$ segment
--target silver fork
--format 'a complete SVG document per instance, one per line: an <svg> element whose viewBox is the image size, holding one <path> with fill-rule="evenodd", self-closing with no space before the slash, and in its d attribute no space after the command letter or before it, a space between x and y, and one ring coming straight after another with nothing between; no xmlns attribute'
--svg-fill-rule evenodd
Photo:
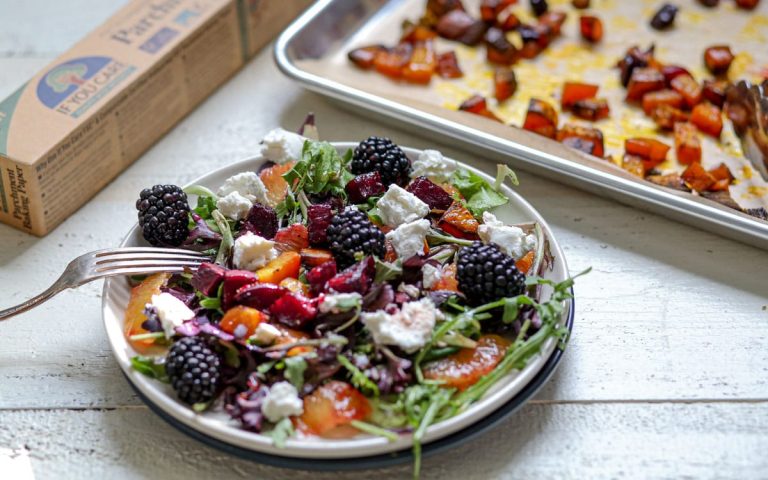
<svg viewBox="0 0 768 480"><path fill-rule="evenodd" d="M69 288L75 288L94 280L114 276L148 274L161 272L180 273L189 270L194 271L203 262L210 261L210 257L201 253L179 249L147 247L127 247L101 250L84 254L70 262L63 273L53 285L40 294L21 304L4 310L0 310L0 321L4 320L30 309L46 301L58 293Z"/></svg>

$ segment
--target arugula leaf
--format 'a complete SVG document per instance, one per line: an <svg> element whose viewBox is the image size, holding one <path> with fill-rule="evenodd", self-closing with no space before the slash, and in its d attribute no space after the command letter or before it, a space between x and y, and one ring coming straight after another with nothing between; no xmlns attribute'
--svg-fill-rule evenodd
<svg viewBox="0 0 768 480"><path fill-rule="evenodd" d="M304 384L304 372L306 371L308 364L304 358L296 356L297 357L289 357L285 359L285 378L300 391Z"/></svg>
<svg viewBox="0 0 768 480"><path fill-rule="evenodd" d="M344 188L349 181L355 177L346 169L352 157L352 151L348 150L343 157L339 154L334 146L327 142L315 142L307 140L304 144L301 158L292 169L282 176L297 192L302 190L306 193L311 194L329 193L345 197L346 195Z"/></svg>
<svg viewBox="0 0 768 480"><path fill-rule="evenodd" d="M166 372L164 364L157 363L154 358L145 356L138 355L131 358L130 362L133 369L149 377L165 383L169 383L169 379Z"/></svg>
<svg viewBox="0 0 768 480"><path fill-rule="evenodd" d="M351 361L342 355L338 355L337 359L341 365L345 367L351 374L351 382L357 389L362 391L370 396L378 397L380 393L378 386L360 370L350 362Z"/></svg>
<svg viewBox="0 0 768 480"><path fill-rule="evenodd" d="M401 276L403 272L402 265L402 261L399 259L394 262L386 262L375 258L375 274L374 283L382 283L391 280L393 280Z"/></svg>
<svg viewBox="0 0 768 480"><path fill-rule="evenodd" d="M471 211L474 216L481 217L483 212L508 203L508 199L504 194L499 191L501 185L506 178L509 178L512 184L517 185L517 178L514 172L507 165L499 165L495 184L491 185L480 176L466 169L460 169L454 172L451 183L456 187L465 199L467 208Z"/></svg>
<svg viewBox="0 0 768 480"><path fill-rule="evenodd" d="M273 444L278 448L284 448L286 440L294 434L294 429L290 418L286 417L278 422L271 431L263 433L272 438Z"/></svg>

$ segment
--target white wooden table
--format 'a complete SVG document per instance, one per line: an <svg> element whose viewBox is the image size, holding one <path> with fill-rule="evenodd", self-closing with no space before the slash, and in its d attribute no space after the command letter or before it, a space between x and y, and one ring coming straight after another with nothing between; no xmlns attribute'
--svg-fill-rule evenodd
<svg viewBox="0 0 768 480"><path fill-rule="evenodd" d="M768 466L768 253L554 183L522 172L520 191L548 219L563 246L573 272L591 265L594 272L577 283L575 332L561 367L546 388L520 412L469 445L426 459L422 478L724 478L767 478ZM282 470L237 459L183 436L146 408L124 380L109 350L100 315L101 283L94 283L64 294L22 317L0 324L0 476L5 479L11 465L33 478L211 478L215 477L344 479L408 477L410 466L359 473L324 474ZM15 304L49 286L70 259L85 251L114 246L136 220L132 202L142 188L155 183L184 183L208 171L253 154L262 133L277 125L295 128L308 110L316 112L325 139L357 141L371 134L390 135L397 143L417 147L440 147L440 143L381 125L373 115L353 116L285 80L275 67L268 48L123 174L51 234L41 240L0 225L0 305ZM112 12L122 2L98 0L6 0L0 3L0 97L4 97ZM448 154L478 165L492 165L465 153L443 148Z"/></svg>

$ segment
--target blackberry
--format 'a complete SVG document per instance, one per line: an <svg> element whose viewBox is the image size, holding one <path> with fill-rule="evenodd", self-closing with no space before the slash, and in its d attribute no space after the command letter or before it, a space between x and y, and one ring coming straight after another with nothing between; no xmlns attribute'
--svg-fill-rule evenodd
<svg viewBox="0 0 768 480"><path fill-rule="evenodd" d="M355 253L360 252L366 255L375 255L382 258L385 253L385 234L369 220L367 214L354 208L346 208L343 212L333 217L326 231L328 243L337 263L342 269L355 263Z"/></svg>
<svg viewBox="0 0 768 480"><path fill-rule="evenodd" d="M156 185L141 191L140 197L136 202L139 224L144 238L151 244L155 246L178 246L182 244L189 234L188 217L190 209L187 201L187 197L180 187L173 185Z"/></svg>
<svg viewBox="0 0 768 480"><path fill-rule="evenodd" d="M217 390L220 379L220 358L206 343L203 339L196 337L183 337L172 345L166 357L166 372L173 388L180 400L188 404L207 402L213 399Z"/></svg>
<svg viewBox="0 0 768 480"><path fill-rule="evenodd" d="M411 163L400 147L395 144L388 138L382 138L373 136L361 142L355 149L351 163L351 172L357 175L377 171L381 174L381 183L387 186L393 183L401 184L406 182L411 169Z"/></svg>
<svg viewBox="0 0 768 480"><path fill-rule="evenodd" d="M502 298L511 297L521 294L525 291L525 275L516 268L514 259L500 251L499 247L495 244L484 245L483 243L476 241L471 246L463 248L459 253L457 268L458 287L466 296L469 302L474 305L479 305L495 301Z"/></svg>

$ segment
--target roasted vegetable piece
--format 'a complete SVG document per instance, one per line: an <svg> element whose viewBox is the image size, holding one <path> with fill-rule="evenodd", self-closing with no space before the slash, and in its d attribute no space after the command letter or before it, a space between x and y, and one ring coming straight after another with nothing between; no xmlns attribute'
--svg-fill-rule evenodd
<svg viewBox="0 0 768 480"><path fill-rule="evenodd" d="M627 88L627 100L632 101L641 101L643 97L647 93L664 89L665 85L664 76L656 69L646 67L644 68L638 68L634 69Z"/></svg>
<svg viewBox="0 0 768 480"><path fill-rule="evenodd" d="M370 69L374 67L374 63L376 56L379 52L386 52L386 47L379 45L372 45L351 50L348 54L348 57L352 63L361 68L366 69Z"/></svg>
<svg viewBox="0 0 768 480"><path fill-rule="evenodd" d="M610 112L609 106L607 100L602 98L600 99L586 99L577 101L571 106L571 110L574 115L585 120L596 121L608 117Z"/></svg>
<svg viewBox="0 0 768 480"><path fill-rule="evenodd" d="M625 150L627 154L640 157L643 161L643 164L646 171L650 170L666 160L667 154L671 147L657 140L650 138L630 138L625 141Z"/></svg>
<svg viewBox="0 0 768 480"><path fill-rule="evenodd" d="M521 23L518 17L511 11L507 11L501 14L501 18L496 22L496 26L503 31L507 32L515 30Z"/></svg>
<svg viewBox="0 0 768 480"><path fill-rule="evenodd" d="M500 122L502 121L492 112L488 109L486 99L479 95L474 95L462 103L459 107L459 111L464 111L478 115Z"/></svg>
<svg viewBox="0 0 768 480"><path fill-rule="evenodd" d="M529 0L532 11L535 16L540 17L548 11L548 4L546 0Z"/></svg>
<svg viewBox="0 0 768 480"><path fill-rule="evenodd" d="M524 24L517 27L517 32L520 34L523 45L519 52L519 56L523 58L530 59L534 58L549 44L548 31L548 27L544 26L537 26L539 27Z"/></svg>
<svg viewBox="0 0 768 480"><path fill-rule="evenodd" d="M427 40L420 42L416 42L409 62L403 70L402 75L405 80L412 83L427 84L429 83L436 69L437 63L434 47L432 40Z"/></svg>
<svg viewBox="0 0 768 480"><path fill-rule="evenodd" d="M682 108L684 100L682 96L674 90L666 89L646 93L642 98L642 106L645 113L649 115L658 107L661 105L668 105L675 108Z"/></svg>
<svg viewBox="0 0 768 480"><path fill-rule="evenodd" d="M421 19L421 23L427 26L434 26L441 17L453 10L465 10L465 9L461 0L428 0L425 11L425 16Z"/></svg>
<svg viewBox="0 0 768 480"><path fill-rule="evenodd" d="M299 253L295 251L287 251L282 253L276 258L268 263L267 265L256 272L256 276L260 282L279 284L284 278L298 278L301 264L301 257Z"/></svg>
<svg viewBox="0 0 768 480"><path fill-rule="evenodd" d="M622 160L622 169L639 178L644 178L646 169L645 168L643 159L635 155L625 154Z"/></svg>
<svg viewBox="0 0 768 480"><path fill-rule="evenodd" d="M595 145L592 155L603 158L604 154L604 145L602 132L598 129L572 124L565 124L557 133L557 140L563 143L565 139L574 137L593 142Z"/></svg>
<svg viewBox="0 0 768 480"><path fill-rule="evenodd" d="M689 115L685 112L679 109L666 104L662 104L654 109L651 114L654 121L661 129L672 130L677 122L687 122L689 119Z"/></svg>
<svg viewBox="0 0 768 480"><path fill-rule="evenodd" d="M736 0L735 2L738 7L744 9L752 10L753 9L758 5L760 0Z"/></svg>
<svg viewBox="0 0 768 480"><path fill-rule="evenodd" d="M578 137L567 137L562 140L562 144L569 147L583 152L587 154L594 155L596 144L593 140L588 140Z"/></svg>
<svg viewBox="0 0 768 480"><path fill-rule="evenodd" d="M440 18L435 28L438 34L445 38L458 41L468 45L476 45L481 41L488 26L482 20L476 19L465 12L461 10L454 10Z"/></svg>
<svg viewBox="0 0 768 480"><path fill-rule="evenodd" d="M652 18L650 24L655 30L662 30L670 28L674 23L675 17L679 8L671 4L664 4L655 14Z"/></svg>
<svg viewBox="0 0 768 480"><path fill-rule="evenodd" d="M454 51L448 51L437 56L437 71L438 75L444 78L459 78L463 76L463 73L459 66L457 57Z"/></svg>
<svg viewBox="0 0 768 480"><path fill-rule="evenodd" d="M486 46L486 52L487 60L491 63L503 65L511 65L517 61L518 55L518 50L512 43L508 41L504 32L497 28L491 28L487 30L484 39Z"/></svg>
<svg viewBox="0 0 768 480"><path fill-rule="evenodd" d="M568 109L579 100L595 98L599 88L598 85L576 82L564 82L561 97L561 106L563 110Z"/></svg>
<svg viewBox="0 0 768 480"><path fill-rule="evenodd" d="M725 180L729 183L734 179L729 169L725 163L722 163L713 169L709 170L709 172L716 181Z"/></svg>
<svg viewBox="0 0 768 480"><path fill-rule="evenodd" d="M699 2L702 6L709 7L715 7L719 4L719 0L699 0Z"/></svg>
<svg viewBox="0 0 768 480"><path fill-rule="evenodd" d="M517 88L517 82L515 74L511 68L501 67L497 67L494 72L494 87L496 100L501 102L511 97L515 92Z"/></svg>
<svg viewBox="0 0 768 480"><path fill-rule="evenodd" d="M706 191L715 181L714 177L702 167L699 162L692 162L682 174L681 177L690 188L698 192Z"/></svg>
<svg viewBox="0 0 768 480"><path fill-rule="evenodd" d="M236 335L239 338L248 338L254 333L259 324L267 320L268 316L255 308L239 305L226 311L218 326L226 332Z"/></svg>
<svg viewBox="0 0 768 480"><path fill-rule="evenodd" d="M394 78L399 78L402 74L404 67L409 63L413 50L413 46L408 43L401 43L394 48L378 52L375 57L374 61L374 65L377 71L382 74Z"/></svg>
<svg viewBox="0 0 768 480"><path fill-rule="evenodd" d="M714 192L722 191L726 191L730 189L729 188L731 182L730 181L725 179L720 179L722 180L717 180L709 187L709 191Z"/></svg>
<svg viewBox="0 0 768 480"><path fill-rule="evenodd" d="M733 200L726 186L724 190L712 191L715 187L714 183L709 192L701 192L702 197L716 202L721 204L727 207L740 211L743 209ZM749 213L747 210L745 213Z"/></svg>
<svg viewBox="0 0 768 480"><path fill-rule="evenodd" d="M726 92L729 85L728 81L718 80L704 80L702 88L702 97L706 100L715 105L722 108L725 102Z"/></svg>
<svg viewBox="0 0 768 480"><path fill-rule="evenodd" d="M463 348L457 352L446 357L424 364L423 373L425 378L445 382L440 386L464 390L475 383L482 377L490 372L503 358L510 342L499 335L490 334L481 336L478 340L476 346L472 348Z"/></svg>
<svg viewBox="0 0 768 480"><path fill-rule="evenodd" d="M517 260L515 263L516 268L523 274L527 274L533 266L535 259L535 251L531 250Z"/></svg>
<svg viewBox="0 0 768 480"><path fill-rule="evenodd" d="M557 130L558 120L558 115L554 108L548 103L539 99L531 98L529 104L524 123L522 128L550 138L555 138Z"/></svg>
<svg viewBox="0 0 768 480"><path fill-rule="evenodd" d="M467 208L459 202L454 202L445 212L441 217L438 223L438 227L447 233L460 238L473 240L478 238L477 233L479 223Z"/></svg>
<svg viewBox="0 0 768 480"><path fill-rule="evenodd" d="M590 0L572 0L571 3L574 8L579 9L585 9L589 8L590 4Z"/></svg>
<svg viewBox="0 0 768 480"><path fill-rule="evenodd" d="M646 181L647 180L658 185L677 190L686 192L690 192L691 189L688 187L679 174L673 173L674 174L658 175L650 175L646 177Z"/></svg>
<svg viewBox="0 0 768 480"><path fill-rule="evenodd" d="M596 43L600 42L603 36L603 26L602 22L598 17L589 15L582 15L580 18L580 31L582 38L592 43Z"/></svg>
<svg viewBox="0 0 768 480"><path fill-rule="evenodd" d="M686 106L691 109L700 102L702 97L702 90L698 83L689 75L679 75L671 80L670 85L673 89L682 95Z"/></svg>
<svg viewBox="0 0 768 480"><path fill-rule="evenodd" d="M710 46L704 51L704 61L706 66L711 73L715 75L721 75L727 72L734 58L729 46L726 45Z"/></svg>
<svg viewBox="0 0 768 480"><path fill-rule="evenodd" d="M636 68L643 68L648 66L653 59L654 47L653 45L643 52L636 46L631 47L625 54L623 58L617 63L620 70L620 77L622 85L627 87L633 73Z"/></svg>
<svg viewBox="0 0 768 480"><path fill-rule="evenodd" d="M556 37L560 35L562 26L565 21L567 16L564 12L556 11L548 11L539 18L539 24L549 27L551 37Z"/></svg>
<svg viewBox="0 0 768 480"><path fill-rule="evenodd" d="M680 75L686 75L691 76L689 71L683 67L676 65L665 65L661 67L661 71L664 76L667 87L671 84L672 79Z"/></svg>
<svg viewBox="0 0 768 480"><path fill-rule="evenodd" d="M679 163L686 165L701 161L701 145L696 126L688 122L683 123L681 122L674 125L675 147Z"/></svg>
<svg viewBox="0 0 768 480"><path fill-rule="evenodd" d="M438 36L435 31L422 25L407 22L403 28L403 34L400 40L402 42L415 43L433 39Z"/></svg>
<svg viewBox="0 0 768 480"><path fill-rule="evenodd" d="M707 102L703 102L695 106L691 114L690 121L692 123L701 131L714 137L719 138L723 127L722 114L720 108Z"/></svg>
<svg viewBox="0 0 768 480"><path fill-rule="evenodd" d="M371 407L367 399L358 391L348 383L332 380L318 388L304 398L303 412L296 422L298 429L307 433L323 436L331 436L335 438L350 436L359 433L348 425L354 420L363 420L371 413ZM348 430L342 433L337 429L347 426Z"/></svg>
<svg viewBox="0 0 768 480"><path fill-rule="evenodd" d="M499 14L512 5L516 4L518 0L482 0L480 4L480 9L481 19L485 22L489 24L497 23Z"/></svg>

